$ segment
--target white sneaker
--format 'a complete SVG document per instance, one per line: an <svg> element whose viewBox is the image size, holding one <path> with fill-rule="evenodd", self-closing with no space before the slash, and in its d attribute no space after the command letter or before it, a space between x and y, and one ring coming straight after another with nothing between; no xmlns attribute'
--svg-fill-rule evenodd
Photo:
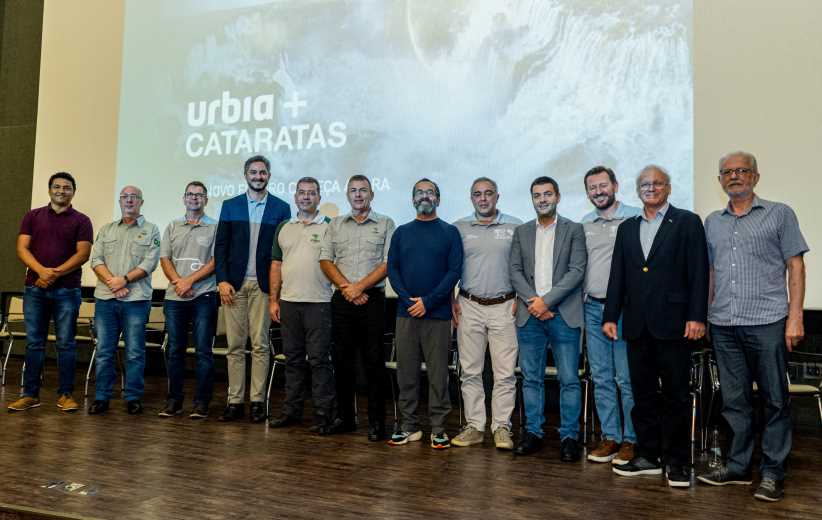
<svg viewBox="0 0 822 520"><path fill-rule="evenodd" d="M512 450L514 446L512 438L511 433L508 429L504 427L499 427L494 433L494 440L496 448L502 450Z"/></svg>
<svg viewBox="0 0 822 520"><path fill-rule="evenodd" d="M484 438L484 433L471 426L467 426L450 442L455 446L465 447L482 443Z"/></svg>
<svg viewBox="0 0 822 520"><path fill-rule="evenodd" d="M397 446L406 444L412 442L420 441L422 437L422 430L412 432L398 431L393 434L387 442L390 445Z"/></svg>

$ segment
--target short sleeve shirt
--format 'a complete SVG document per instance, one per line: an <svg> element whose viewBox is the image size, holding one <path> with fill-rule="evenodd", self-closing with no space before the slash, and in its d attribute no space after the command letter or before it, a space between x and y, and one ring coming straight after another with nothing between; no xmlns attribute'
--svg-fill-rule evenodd
<svg viewBox="0 0 822 520"><path fill-rule="evenodd" d="M506 295L513 291L509 273L509 257L515 228L523 222L516 218L499 212L489 224L480 223L475 214L463 218L453 223L461 235L464 253L460 288L472 295L482 298L494 298Z"/></svg>
<svg viewBox="0 0 822 520"><path fill-rule="evenodd" d="M125 224L121 220L109 223L102 227L92 248L91 268L104 264L114 276L122 276L138 267L148 275L127 285L129 293L118 300L123 301L138 301L151 300L152 292L151 275L158 265L161 241L159 230L155 224L149 222L141 215L133 224ZM106 300L115 298L114 294L102 281L98 281L94 294L95 298Z"/></svg>
<svg viewBox="0 0 822 520"><path fill-rule="evenodd" d="M281 223L276 230L272 250L272 260L281 262L282 289L280 295L281 300L296 303L321 303L330 302L332 294L331 283L321 270L319 263L320 248L331 219L318 213L310 223L303 223L296 217Z"/></svg>
<svg viewBox="0 0 822 520"><path fill-rule="evenodd" d="M618 227L628 218L640 215L642 210L636 207L627 205L621 202L612 215L607 218L601 216L596 210L585 215L582 220L585 233L588 258L585 281L585 294L598 298L605 298L607 290L611 264Z"/></svg>
<svg viewBox="0 0 822 520"><path fill-rule="evenodd" d="M85 215L71 207L59 213L55 212L50 205L34 209L25 214L18 234L31 236L29 250L38 262L45 267L51 268L58 267L76 253L78 242L93 242L92 224L89 218ZM50 287L56 288L77 288L81 287L82 270L78 268L74 271L58 278ZM25 284L32 287L39 276L28 268L26 275Z"/></svg>
<svg viewBox="0 0 822 520"><path fill-rule="evenodd" d="M201 218L197 223L189 223L184 217L172 221L166 228L160 245L160 257L169 258L178 274L182 277L188 276L202 268L213 256L214 241L216 233L217 221L206 215ZM208 292L216 291L216 276L212 274L194 283L192 287L193 293L192 298L183 298L178 296L170 283L167 289L165 298L169 300L182 301L190 300Z"/></svg>
<svg viewBox="0 0 822 520"><path fill-rule="evenodd" d="M319 259L331 261L335 264L345 278L351 282L357 282L369 274L378 266L386 262L391 239L396 226L392 219L371 210L363 222L357 222L351 214L336 217L331 220L324 240L321 246ZM380 281L375 287L384 287L384 281Z"/></svg>

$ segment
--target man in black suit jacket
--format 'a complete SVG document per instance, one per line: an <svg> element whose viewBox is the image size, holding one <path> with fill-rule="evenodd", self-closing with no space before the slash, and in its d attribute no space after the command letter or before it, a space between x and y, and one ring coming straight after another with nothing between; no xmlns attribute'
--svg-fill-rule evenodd
<svg viewBox="0 0 822 520"><path fill-rule="evenodd" d="M269 271L274 233L279 223L290 218L290 206L282 200L270 194L267 188L270 177L270 163L264 156L254 156L245 161L244 172L248 188L245 193L223 202L214 244L215 270L225 323L228 350L227 359L229 385L227 406L219 420L229 422L244 416L245 384L245 347L247 338L251 337L251 383L249 392L251 421L257 423L265 421L265 383L268 376L269 358L269 334L270 320L268 312Z"/></svg>
<svg viewBox="0 0 822 520"><path fill-rule="evenodd" d="M671 191L670 178L663 168L654 165L643 168L637 180L638 194L644 206L641 216L626 220L618 229L612 263L603 318L603 331L606 336L617 340L617 322L623 313L623 333L628 342L628 361L634 396L633 420L637 436L636 457L626 465L613 467L613 472L625 476L662 474L662 463L666 464L667 482L671 487L689 487L689 381L691 358L691 341L704 337L707 317L708 282L708 262L705 232L700 218L694 213L671 206L667 201Z"/></svg>

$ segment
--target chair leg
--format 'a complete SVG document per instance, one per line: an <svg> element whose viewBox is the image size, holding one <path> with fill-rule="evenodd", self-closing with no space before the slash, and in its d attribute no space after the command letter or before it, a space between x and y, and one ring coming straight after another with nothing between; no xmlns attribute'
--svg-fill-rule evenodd
<svg viewBox="0 0 822 520"><path fill-rule="evenodd" d="M399 431L398 405L395 387L395 382L393 377L389 375L390 384L392 396L392 400L394 416L394 426L393 431Z"/></svg>
<svg viewBox="0 0 822 520"><path fill-rule="evenodd" d="M820 420L822 423L822 395L816 395L817 399L820 416Z"/></svg>
<svg viewBox="0 0 822 520"><path fill-rule="evenodd" d="M88 397L88 391L92 370L94 367L97 347L95 343L89 363L85 380L84 397Z"/></svg>
<svg viewBox="0 0 822 520"><path fill-rule="evenodd" d="M0 385L4 386L6 378L7 371L7 367L14 342L14 340L12 336L9 337L9 342L2 367L2 380L0 381Z"/></svg>
<svg viewBox="0 0 822 520"><path fill-rule="evenodd" d="M696 401L697 399L695 391L691 393L692 399L691 421L690 440L690 459L692 466L695 461L695 441L696 419Z"/></svg>
<svg viewBox="0 0 822 520"><path fill-rule="evenodd" d="M267 418L271 416L270 410L271 394L271 390L273 385L273 381L277 364L277 360L274 360L274 355L272 351L271 360L271 367L269 373L267 389L265 400L266 414Z"/></svg>
<svg viewBox="0 0 822 520"><path fill-rule="evenodd" d="M583 437L582 442L585 447L588 441L588 415L589 383L586 378L584 381L583 422Z"/></svg>

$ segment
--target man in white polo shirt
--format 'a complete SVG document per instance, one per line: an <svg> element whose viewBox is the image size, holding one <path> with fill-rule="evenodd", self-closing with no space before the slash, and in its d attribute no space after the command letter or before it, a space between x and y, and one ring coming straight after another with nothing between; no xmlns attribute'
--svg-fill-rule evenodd
<svg viewBox="0 0 822 520"><path fill-rule="evenodd" d="M269 311L272 320L281 323L283 350L286 357L286 396L280 416L269 420L270 427L282 427L299 424L302 419L306 378L310 367L315 420L312 431L324 435L338 432L343 422L335 416L335 385L331 354L331 284L320 268L319 259L320 250L330 219L320 214L318 208L321 197L319 182L311 177L303 177L297 183L295 197L298 213L296 217L280 224L275 232L270 273Z"/></svg>
<svg viewBox="0 0 822 520"><path fill-rule="evenodd" d="M464 257L458 298L453 302L453 317L458 329L458 344L461 369L461 389L465 405L466 427L452 441L453 446L469 446L483 442L486 420L485 395L482 377L486 350L490 351L494 379L491 428L496 448L508 450L513 449L510 421L515 402L516 390L515 368L517 363L518 347L514 315L512 311L516 295L511 284L508 267L514 229L523 222L496 209L499 196L496 182L486 177L480 177L471 184L470 196L475 212L454 223L460 233L463 243Z"/></svg>

